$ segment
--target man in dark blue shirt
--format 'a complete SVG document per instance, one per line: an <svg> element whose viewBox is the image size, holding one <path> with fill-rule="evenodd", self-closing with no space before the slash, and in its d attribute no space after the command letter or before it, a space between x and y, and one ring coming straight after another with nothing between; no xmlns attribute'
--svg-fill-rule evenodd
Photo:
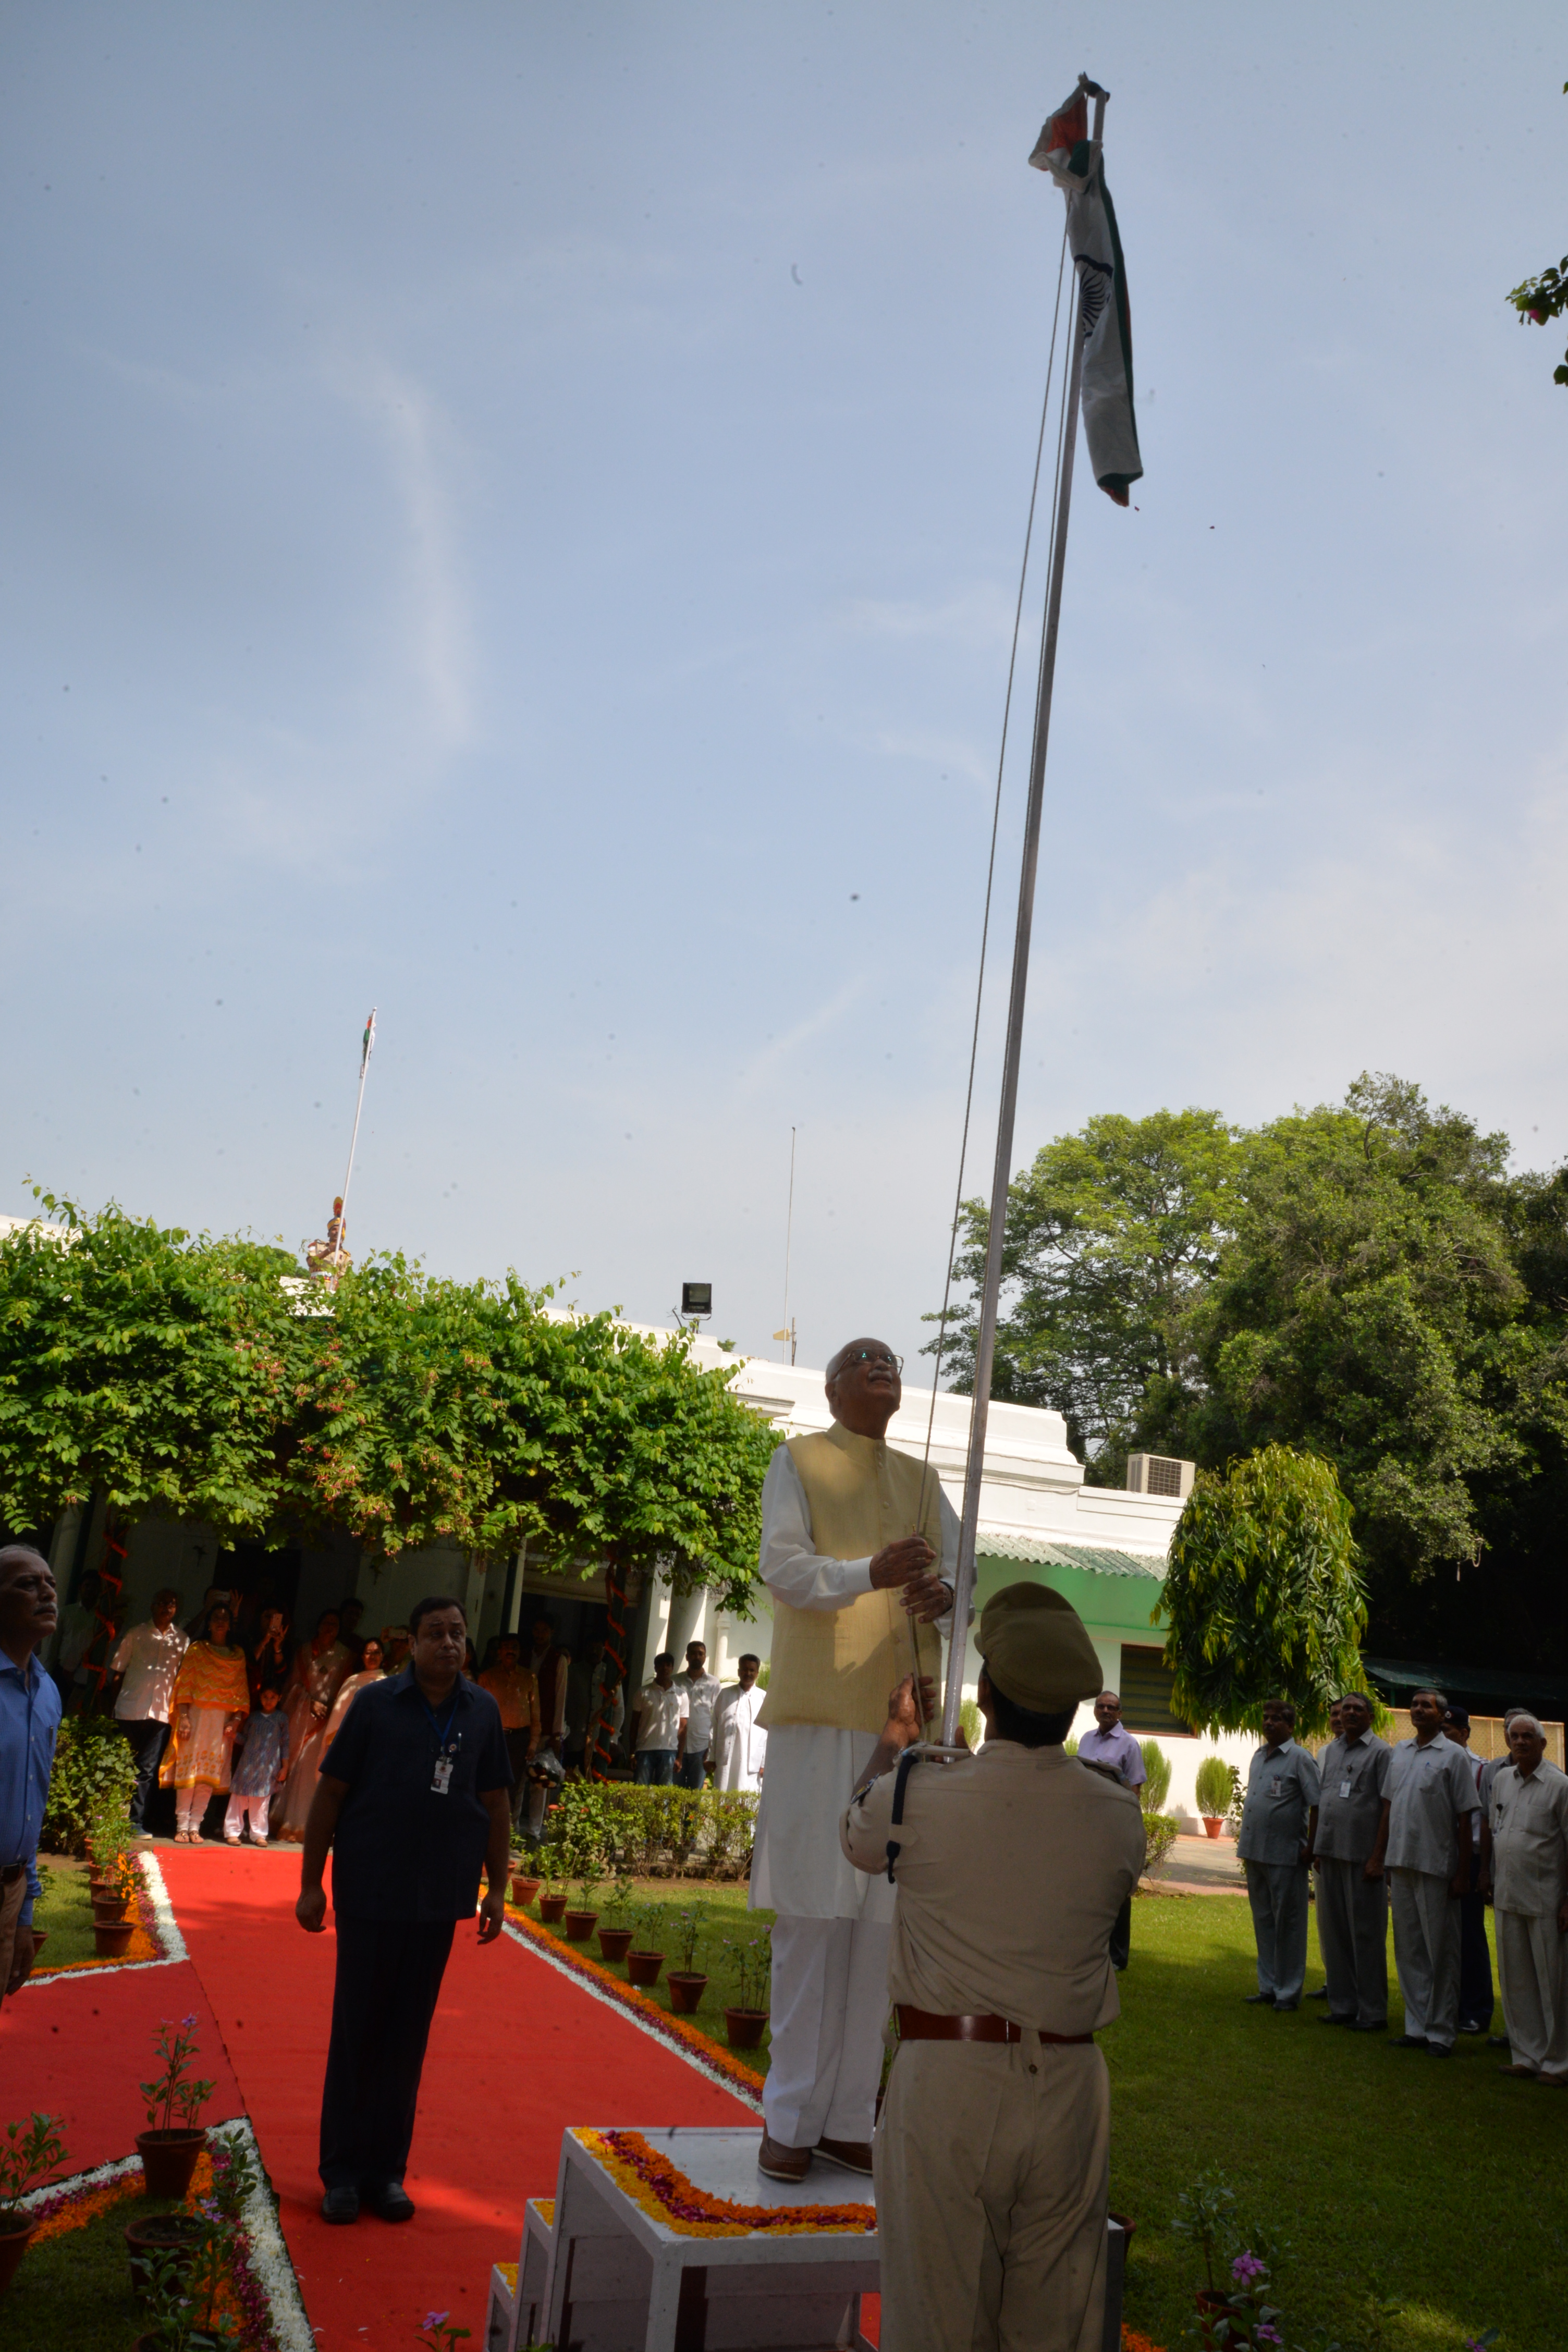
<svg viewBox="0 0 1568 2352"><path fill-rule="evenodd" d="M44 1671L37 1653L57 1626L58 1599L54 1577L47 1560L30 1547L12 1546L0 1550L0 1998L17 1990L29 1975L34 1960L33 1905L40 1890L35 1858L48 1790L61 1706L58 1685Z"/></svg>
<svg viewBox="0 0 1568 2352"><path fill-rule="evenodd" d="M331 1849L337 1952L332 2025L322 2096L320 2165L327 2221L353 2222L364 2200L385 2221L406 2221L416 2210L403 2187L428 2032L458 1920L474 1916L481 1866L488 1879L478 1938L487 1944L501 1934L510 1849L511 1771L497 1701L461 1675L468 1630L463 1609L445 1595L423 1599L410 1613L411 1657L404 1671L357 1693L334 1739L306 1824L298 1919L312 1934L325 1927L324 1864Z"/></svg>

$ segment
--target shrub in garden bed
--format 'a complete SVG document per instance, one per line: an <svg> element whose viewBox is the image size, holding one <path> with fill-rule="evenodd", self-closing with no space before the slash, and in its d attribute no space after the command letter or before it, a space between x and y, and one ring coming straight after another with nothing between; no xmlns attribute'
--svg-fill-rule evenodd
<svg viewBox="0 0 1568 2352"><path fill-rule="evenodd" d="M686 1876L736 1880L747 1874L753 1839L757 1798L748 1793L590 1783L569 1783L551 1815L550 1843L572 1857L571 1875L586 1874L580 1858L589 1849L600 1864L618 1877Z"/></svg>

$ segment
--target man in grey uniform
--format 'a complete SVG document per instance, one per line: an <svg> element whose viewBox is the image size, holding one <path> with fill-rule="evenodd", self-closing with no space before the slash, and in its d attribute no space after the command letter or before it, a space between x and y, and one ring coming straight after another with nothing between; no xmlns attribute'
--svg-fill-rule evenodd
<svg viewBox="0 0 1568 2352"><path fill-rule="evenodd" d="M1457 2031L1460 1955L1460 1895L1468 1883L1472 1848L1470 1818L1477 1809L1478 1795L1471 1759L1441 1732L1446 1696L1433 1690L1413 1693L1409 1710L1416 1735L1391 1750L1378 1841L1368 1868L1375 1875L1389 1871L1395 1961L1405 2010L1405 2030L1389 2047L1426 2048L1436 2056L1451 2056Z"/></svg>
<svg viewBox="0 0 1568 2352"><path fill-rule="evenodd" d="M1113 1918L1142 1872L1146 1841L1136 1795L1063 1752L1077 1700L1099 1689L1100 1664L1071 1605L1047 1587L1020 1583L994 1595L981 1617L978 1699L987 1739L973 1759L944 1767L899 1759L920 1732L911 1676L902 1683L840 1827L844 1852L859 1872L894 1877L898 1891L889 1975L900 2034L874 2141L884 2343L894 2352L1099 2352L1104 2337L1110 2119L1108 2074L1092 2034L1120 2011L1107 1946Z"/></svg>
<svg viewBox="0 0 1568 2352"><path fill-rule="evenodd" d="M1535 2078L1552 2087L1568 2088L1568 1777L1544 1759L1544 1734L1537 1718L1516 1709L1509 1724L1510 1761L1492 1780L1488 1859L1492 1877L1500 1979L1511 2060L1501 2071L1510 2075Z"/></svg>
<svg viewBox="0 0 1568 2352"><path fill-rule="evenodd" d="M1247 2001L1292 2011L1300 2007L1306 1967L1309 1873L1320 1787L1318 1768L1311 1755L1293 1740L1296 1708L1283 1698L1267 1701L1261 1712L1265 1743L1254 1757L1249 1772L1237 1853L1245 1864L1257 1948L1258 1990Z"/></svg>
<svg viewBox="0 0 1568 2352"><path fill-rule="evenodd" d="M1312 1851L1317 1870L1317 1921L1330 2001L1324 2022L1365 2032L1384 2030L1387 2008L1387 1894L1384 1875L1367 1875L1377 1841L1391 1749L1372 1731L1373 1704L1363 1693L1344 1695L1337 1704L1338 1733L1318 1758L1321 1788Z"/></svg>

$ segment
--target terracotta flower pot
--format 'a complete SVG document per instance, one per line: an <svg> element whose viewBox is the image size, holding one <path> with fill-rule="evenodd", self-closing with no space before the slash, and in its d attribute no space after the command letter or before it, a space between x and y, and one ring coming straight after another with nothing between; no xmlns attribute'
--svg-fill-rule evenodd
<svg viewBox="0 0 1568 2352"><path fill-rule="evenodd" d="M1112 2212L1108 2215L1109 2219L1116 2222L1123 2231L1127 2248L1129 2249L1137 2226L1133 2220L1124 2215Z"/></svg>
<svg viewBox="0 0 1568 2352"><path fill-rule="evenodd" d="M0 2294L8 2288L31 2241L36 2224L29 2220L18 2227L0 2226Z"/></svg>
<svg viewBox="0 0 1568 2352"><path fill-rule="evenodd" d="M726 2007L724 2011L729 2044L732 2049L754 2049L759 2046L768 2021L769 2011L763 2010L752 2010Z"/></svg>
<svg viewBox="0 0 1568 2352"><path fill-rule="evenodd" d="M183 2278L205 2234L205 2225L195 2214L180 2213L146 2215L125 2227L123 2233L130 2259L132 2294L141 2297L149 2292L156 2264L173 2255Z"/></svg>
<svg viewBox="0 0 1568 2352"><path fill-rule="evenodd" d="M95 1948L98 1957L110 1958L122 1958L127 1950L135 1923L132 1921L105 1922L95 1916L94 1924Z"/></svg>
<svg viewBox="0 0 1568 2352"><path fill-rule="evenodd" d="M117 1925L127 1916L129 1906L127 1898L104 1895L94 1895L91 1906L94 1925Z"/></svg>
<svg viewBox="0 0 1568 2352"><path fill-rule="evenodd" d="M136 2135L136 2147L142 2162L147 2195L162 2199L182 2199L187 2194L197 2160L206 2143L205 2129L181 2127L144 2131Z"/></svg>
<svg viewBox="0 0 1568 2352"><path fill-rule="evenodd" d="M607 1962L619 1963L625 1960L629 1949L634 1930L627 1928L615 1929L601 1927L597 1934L602 1954Z"/></svg>
<svg viewBox="0 0 1568 2352"><path fill-rule="evenodd" d="M1223 1818L1205 1815L1203 1819L1205 1832L1211 1840L1220 1838L1224 1826Z"/></svg>
<svg viewBox="0 0 1568 2352"><path fill-rule="evenodd" d="M671 1970L667 1978L672 2011L678 2014L691 2014L696 2013L708 1981L707 1974Z"/></svg>
<svg viewBox="0 0 1568 2352"><path fill-rule="evenodd" d="M568 1939L576 1943L587 1944L592 1937L597 1920L597 1912L583 1910L567 1910L564 1914L564 1922Z"/></svg>
<svg viewBox="0 0 1568 2352"><path fill-rule="evenodd" d="M518 1907L526 1909L538 1895L542 1882L538 1877L517 1874L510 1878L512 1900Z"/></svg>
<svg viewBox="0 0 1568 2352"><path fill-rule="evenodd" d="M664 1957L660 1951L628 1951L626 1961L629 1983L646 1989L653 1987L657 1982L662 1969Z"/></svg>
<svg viewBox="0 0 1568 2352"><path fill-rule="evenodd" d="M41 1929L34 1928L33 1937L35 1961L39 1951L47 1939L49 1931Z"/></svg>
<svg viewBox="0 0 1568 2352"><path fill-rule="evenodd" d="M1227 2298L1222 2292L1206 2288L1196 2289L1195 2300L1200 2320L1200 2336L1205 2347L1214 2347L1215 2344L1214 2330L1215 2324L1227 2311Z"/></svg>
<svg viewBox="0 0 1568 2352"><path fill-rule="evenodd" d="M539 1898L539 1916L542 1920L552 1924L559 1923L564 1916L567 1898L563 1895L542 1895Z"/></svg>

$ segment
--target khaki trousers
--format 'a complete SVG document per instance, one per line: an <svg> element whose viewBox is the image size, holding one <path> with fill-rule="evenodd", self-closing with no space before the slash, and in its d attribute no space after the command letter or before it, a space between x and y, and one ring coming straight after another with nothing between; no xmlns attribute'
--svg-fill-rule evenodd
<svg viewBox="0 0 1568 2352"><path fill-rule="evenodd" d="M1096 2046L1042 2044L1031 2032L1017 2045L903 2042L895 2056L873 2147L881 2272L882 2352L1100 2352L1106 2289L1110 2119L1109 2081L1103 2058Z"/></svg>
<svg viewBox="0 0 1568 2352"><path fill-rule="evenodd" d="M1402 1867L1390 1873L1392 1917L1396 1969L1405 2010L1405 2032L1451 2048L1457 2034L1460 1953L1460 1908L1458 1897L1451 1893L1450 1876Z"/></svg>
<svg viewBox="0 0 1568 2352"><path fill-rule="evenodd" d="M1498 1909L1494 1913L1498 1958L1505 2024L1514 2062L1553 2074L1568 2072L1568 1939L1559 1931L1554 1915L1528 1915Z"/></svg>
<svg viewBox="0 0 1568 2352"><path fill-rule="evenodd" d="M1386 1957L1388 1903L1386 1879L1365 1880L1363 1862L1323 1857L1318 1864L1316 1916L1331 2015L1350 2017L1363 2024L1380 2024L1386 2021L1388 1990Z"/></svg>
<svg viewBox="0 0 1568 2352"><path fill-rule="evenodd" d="M14 1963L16 1934L22 1908L27 1895L27 1885L25 1873L12 1884L0 1888L0 1999L4 1998Z"/></svg>

